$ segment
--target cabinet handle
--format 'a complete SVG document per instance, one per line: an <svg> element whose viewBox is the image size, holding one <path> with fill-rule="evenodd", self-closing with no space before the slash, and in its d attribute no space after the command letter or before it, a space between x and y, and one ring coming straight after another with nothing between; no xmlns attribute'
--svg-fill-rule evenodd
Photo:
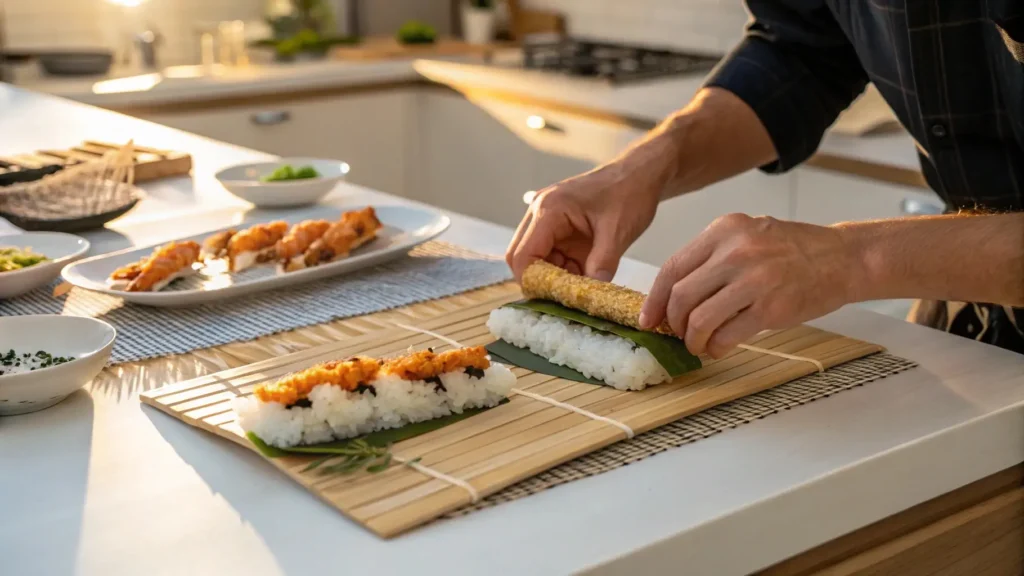
<svg viewBox="0 0 1024 576"><path fill-rule="evenodd" d="M291 117L289 111L279 110L271 111L258 112L251 115L250 119L253 124L263 126L268 126L281 124L289 121Z"/></svg>
<svg viewBox="0 0 1024 576"><path fill-rule="evenodd" d="M543 117L538 115L531 115L526 120L527 127L538 131L542 130L560 133L564 133L566 131L562 127L556 124L553 124Z"/></svg>
<svg viewBox="0 0 1024 576"><path fill-rule="evenodd" d="M941 206L931 203L909 198L904 198L901 202L901 213L906 216L942 215L945 211Z"/></svg>

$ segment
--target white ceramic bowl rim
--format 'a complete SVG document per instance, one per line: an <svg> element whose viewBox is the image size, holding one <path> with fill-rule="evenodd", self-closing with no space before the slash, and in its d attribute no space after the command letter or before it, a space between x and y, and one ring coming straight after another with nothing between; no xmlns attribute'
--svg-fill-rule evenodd
<svg viewBox="0 0 1024 576"><path fill-rule="evenodd" d="M215 180L238 187L249 186L255 186L271 188L283 188L307 185L316 182L324 182L342 180L350 170L350 166L347 162L339 160L308 158L283 158L279 160L272 160L234 165L222 169L215 174ZM231 170L257 167L263 165L282 164L285 163L303 163L308 164L317 163L337 165L341 167L341 174L330 176L322 176L292 180L265 182L261 180L247 179L228 179L223 175Z"/></svg>
<svg viewBox="0 0 1024 576"><path fill-rule="evenodd" d="M44 261L32 266L13 271L4 272L0 272L0 279L9 278L13 278L20 275L38 270L42 266L49 266L66 263L84 254L89 250L91 245L88 240L76 235L59 232L25 232L0 236L0 247L15 247L24 249L32 246L9 243L9 238L40 235L63 236L83 244L74 252L61 257Z"/></svg>
<svg viewBox="0 0 1024 576"><path fill-rule="evenodd" d="M11 317L12 319L23 318L73 318L86 320L98 323L107 327L110 331L102 344L89 352L79 355L69 362L38 369L34 371L0 375L0 382L10 378L41 374L75 364L80 361L84 361L100 353L117 339L117 331L115 327L105 321L93 318L74 316L67 316L52 314L47 315L35 315L15 316Z"/></svg>

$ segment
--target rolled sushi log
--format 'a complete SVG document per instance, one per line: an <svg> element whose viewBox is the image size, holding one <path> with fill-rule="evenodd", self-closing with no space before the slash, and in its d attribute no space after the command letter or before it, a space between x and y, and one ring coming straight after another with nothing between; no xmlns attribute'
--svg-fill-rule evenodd
<svg viewBox="0 0 1024 576"><path fill-rule="evenodd" d="M590 278L569 273L563 269L543 261L536 261L525 270L521 282L522 291L527 298L551 300L564 306L584 312L589 315L640 330L639 316L645 299L645 295L632 289ZM653 331L667 335L676 336L666 320Z"/></svg>

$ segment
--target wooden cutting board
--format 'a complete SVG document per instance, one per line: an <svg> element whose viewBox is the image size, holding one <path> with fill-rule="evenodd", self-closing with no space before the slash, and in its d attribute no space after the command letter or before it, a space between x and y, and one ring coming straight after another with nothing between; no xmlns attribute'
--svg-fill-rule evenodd
<svg viewBox="0 0 1024 576"><path fill-rule="evenodd" d="M358 45L336 47L332 52L332 57L341 60L356 60L365 61L372 60L409 59L448 56L472 55L487 56L499 49L513 47L515 43L503 42L498 42L482 45L470 44L458 39L448 38L441 38L431 44L403 44L391 37L370 37L365 39Z"/></svg>
<svg viewBox="0 0 1024 576"><path fill-rule="evenodd" d="M51 149L10 156L0 156L0 177L19 172L35 171L53 166L65 167L87 161L96 160L108 152L119 149L121 145L97 141L88 141L68 149ZM134 145L135 152L134 156L135 164L134 180L136 183L189 174L192 168L192 159L189 154Z"/></svg>

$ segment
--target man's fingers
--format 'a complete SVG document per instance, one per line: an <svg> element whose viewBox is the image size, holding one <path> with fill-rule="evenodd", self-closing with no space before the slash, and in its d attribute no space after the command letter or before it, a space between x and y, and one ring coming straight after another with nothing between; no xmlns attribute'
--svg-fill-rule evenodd
<svg viewBox="0 0 1024 576"><path fill-rule="evenodd" d="M708 346L709 341L717 331L748 308L754 299L755 295L745 284L730 283L694 307L689 314L684 338L688 349L692 354L700 354L709 351Z"/></svg>
<svg viewBox="0 0 1024 576"><path fill-rule="evenodd" d="M699 267L710 257L714 247L713 238L709 238L709 232L705 231L688 245L672 256L661 268L644 303L639 320L642 328L650 330L660 325L666 317L666 311L673 287L677 282L687 276Z"/></svg>
<svg viewBox="0 0 1024 576"><path fill-rule="evenodd" d="M585 263L585 273L589 277L608 282L612 280L618 267L623 251L618 244L612 231L598 231L593 245Z"/></svg>
<svg viewBox="0 0 1024 576"><path fill-rule="evenodd" d="M726 280L722 275L721 269L709 264L705 264L678 281L671 289L669 301L666 306L666 317L674 332L682 339L688 335L688 324L692 312L706 301L714 296L726 284Z"/></svg>
<svg viewBox="0 0 1024 576"><path fill-rule="evenodd" d="M560 251L556 250L552 250L552 252L548 255L547 260L550 263L560 268L564 268L566 262L566 258Z"/></svg>
<svg viewBox="0 0 1024 576"><path fill-rule="evenodd" d="M507 249L505 257L506 262L510 268L512 268L514 255L529 225L533 219L533 212L531 208L526 213L520 222Z"/></svg>
<svg viewBox="0 0 1024 576"><path fill-rule="evenodd" d="M534 216L528 225L522 239L514 252L511 266L516 279L520 280L526 268L535 261L545 259L550 253L554 245L554 234L552 229L554 225L552 218L541 218Z"/></svg>
<svg viewBox="0 0 1024 576"><path fill-rule="evenodd" d="M721 325L711 336L706 345L707 351L713 358L720 358L724 356L740 344L745 342L757 335L763 329L762 320L751 307L747 307L738 314Z"/></svg>

